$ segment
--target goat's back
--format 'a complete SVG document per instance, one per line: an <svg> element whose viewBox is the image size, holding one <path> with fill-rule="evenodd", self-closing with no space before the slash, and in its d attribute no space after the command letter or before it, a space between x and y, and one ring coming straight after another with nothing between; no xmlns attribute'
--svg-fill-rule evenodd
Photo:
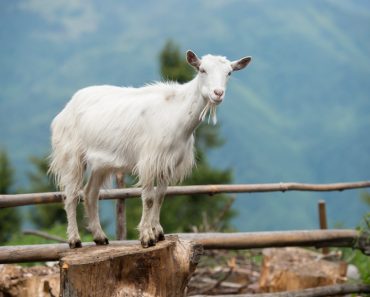
<svg viewBox="0 0 370 297"><path fill-rule="evenodd" d="M193 163L193 138L187 139L179 137L177 127L181 118L177 117L180 101L184 99L176 97L176 89L178 85L172 84L157 84L139 88L124 88L112 86L93 86L79 90L61 112L57 115L52 124L52 139L54 155L59 151L66 151L73 152L94 168L122 168L130 171L134 170L140 175L149 177L153 174L159 176L165 172L169 179L176 179L183 174L176 174L175 167L184 161L191 167Z"/></svg>

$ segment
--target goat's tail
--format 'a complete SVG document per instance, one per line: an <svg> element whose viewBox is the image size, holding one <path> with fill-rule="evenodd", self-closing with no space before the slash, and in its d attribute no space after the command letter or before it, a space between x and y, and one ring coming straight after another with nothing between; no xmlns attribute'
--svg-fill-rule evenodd
<svg viewBox="0 0 370 297"><path fill-rule="evenodd" d="M50 160L50 165L48 173L53 175L56 184L61 190L66 192L67 197L72 195L74 196L78 195L78 191L82 188L85 168L85 162L78 138L75 132L73 122L68 118L62 112L53 120L51 128L52 132L52 152L49 158Z"/></svg>

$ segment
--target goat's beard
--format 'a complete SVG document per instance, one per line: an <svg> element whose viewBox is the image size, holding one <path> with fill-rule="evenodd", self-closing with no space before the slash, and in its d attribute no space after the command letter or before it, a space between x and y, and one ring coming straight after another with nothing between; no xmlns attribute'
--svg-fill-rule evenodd
<svg viewBox="0 0 370 297"><path fill-rule="evenodd" d="M213 103L209 100L206 105L203 109L199 117L200 122L201 121L204 121L206 117L208 112L209 112L208 119L208 124L210 121L211 118L212 120L212 122L215 126L217 122L216 107L217 105Z"/></svg>

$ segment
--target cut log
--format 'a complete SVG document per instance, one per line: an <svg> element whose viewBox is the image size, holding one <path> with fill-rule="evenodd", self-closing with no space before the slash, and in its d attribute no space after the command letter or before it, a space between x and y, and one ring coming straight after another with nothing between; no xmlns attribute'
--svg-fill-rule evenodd
<svg viewBox="0 0 370 297"><path fill-rule="evenodd" d="M259 284L261 292L276 292L297 290L337 284L345 281L347 266L344 261L334 262L322 259L322 254L300 248L283 248L279 249L263 249L263 262Z"/></svg>
<svg viewBox="0 0 370 297"><path fill-rule="evenodd" d="M179 240L177 236L168 236L165 241L158 242L156 246L144 249L140 245L126 246L105 246L87 247L68 252L60 261L61 283L61 296L66 297L140 297L163 297L184 296L186 287L191 275L195 269L203 250L202 246L187 240Z"/></svg>

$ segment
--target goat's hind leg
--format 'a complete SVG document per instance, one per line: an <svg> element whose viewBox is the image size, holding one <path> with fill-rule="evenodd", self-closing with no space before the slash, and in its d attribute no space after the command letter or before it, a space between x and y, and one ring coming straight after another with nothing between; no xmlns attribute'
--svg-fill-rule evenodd
<svg viewBox="0 0 370 297"><path fill-rule="evenodd" d="M99 197L99 192L100 188L108 176L104 173L97 171L92 172L88 182L84 190L84 194L85 212L88 220L88 224L87 229L92 233L94 242L98 245L110 244L107 237L102 229L100 222L99 213L99 207L98 203Z"/></svg>
<svg viewBox="0 0 370 297"><path fill-rule="evenodd" d="M78 198L79 200L78 193L75 187L74 187L70 185L66 186L65 191L66 198L64 202L64 207L67 214L68 227L67 228L68 241L70 248L77 248L81 247L81 240L80 238L78 229L76 209L78 204Z"/></svg>

